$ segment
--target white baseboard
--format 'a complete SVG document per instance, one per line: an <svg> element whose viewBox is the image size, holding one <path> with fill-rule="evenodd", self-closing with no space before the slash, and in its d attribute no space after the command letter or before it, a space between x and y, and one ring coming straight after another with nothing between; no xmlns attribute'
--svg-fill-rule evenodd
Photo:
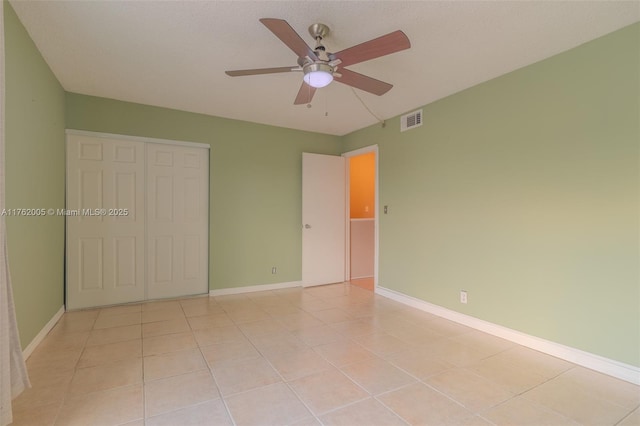
<svg viewBox="0 0 640 426"><path fill-rule="evenodd" d="M28 358L56 324L65 312L64 304L54 315L34 338L27 346L23 351L23 356L25 360Z"/></svg>
<svg viewBox="0 0 640 426"><path fill-rule="evenodd" d="M527 334L464 314L382 287L377 287L376 293L380 295L421 310L487 333L579 365L635 384L640 386L640 368L614 360Z"/></svg>
<svg viewBox="0 0 640 426"><path fill-rule="evenodd" d="M219 289L209 290L209 296L217 296L239 294L252 292L256 292L289 288L297 287L301 287L302 285L301 281L296 281L292 282L288 282L269 284L240 287Z"/></svg>

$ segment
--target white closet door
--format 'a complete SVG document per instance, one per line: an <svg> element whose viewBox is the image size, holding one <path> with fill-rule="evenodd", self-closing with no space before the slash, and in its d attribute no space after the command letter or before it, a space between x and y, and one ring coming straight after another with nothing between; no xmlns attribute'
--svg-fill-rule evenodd
<svg viewBox="0 0 640 426"><path fill-rule="evenodd" d="M145 217L144 192L145 184L144 143L124 140L93 137L69 134L67 141L67 255L67 284L66 305L69 310L143 300L145 285L144 272L145 244L144 223Z"/></svg>
<svg viewBox="0 0 640 426"><path fill-rule="evenodd" d="M149 143L147 149L147 299L155 299L206 293L208 288L208 149Z"/></svg>

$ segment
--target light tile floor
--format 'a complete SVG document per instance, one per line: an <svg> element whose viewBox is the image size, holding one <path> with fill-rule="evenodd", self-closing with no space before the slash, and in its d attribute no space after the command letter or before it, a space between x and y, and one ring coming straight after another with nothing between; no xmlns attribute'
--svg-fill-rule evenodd
<svg viewBox="0 0 640 426"><path fill-rule="evenodd" d="M304 289L299 288L215 297L204 297L154 302L66 313L26 363L34 386L14 401L15 425L350 425L626 425L640 425L640 388L633 385L408 307L347 283Z"/></svg>

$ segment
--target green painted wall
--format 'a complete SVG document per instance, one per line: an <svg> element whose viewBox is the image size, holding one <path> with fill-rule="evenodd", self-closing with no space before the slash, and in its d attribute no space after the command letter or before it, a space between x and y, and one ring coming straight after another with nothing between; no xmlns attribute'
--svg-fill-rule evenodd
<svg viewBox="0 0 640 426"><path fill-rule="evenodd" d="M210 289L216 289L296 281L301 281L301 162L302 152L341 154L341 141L339 137L299 131L107 99L66 93L66 123L68 128L120 134L206 143L211 146L210 163ZM277 266L277 275L271 274L272 266Z"/></svg>
<svg viewBox="0 0 640 426"><path fill-rule="evenodd" d="M6 76L5 112L6 128L5 134L6 208L64 208L65 175L64 122L64 91L50 70L9 4L3 0L4 9ZM49 216L45 217L7 217L8 249L18 324L23 347L29 344L32 340L63 305L64 283L64 221L62 217Z"/></svg>
<svg viewBox="0 0 640 426"><path fill-rule="evenodd" d="M424 106L424 126L400 134L398 117L388 121L385 129L375 125L344 137L344 151L379 143L380 205L389 205L389 214L380 217L380 285L472 316L636 366L640 366L640 297L639 258L640 24L636 24L556 56ZM460 289L468 290L469 305L458 303Z"/></svg>

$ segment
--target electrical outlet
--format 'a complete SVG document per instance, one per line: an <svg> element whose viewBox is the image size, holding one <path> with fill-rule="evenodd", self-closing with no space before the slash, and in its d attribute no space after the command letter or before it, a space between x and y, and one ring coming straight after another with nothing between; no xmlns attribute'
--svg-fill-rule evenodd
<svg viewBox="0 0 640 426"><path fill-rule="evenodd" d="M277 274L277 267L273 266L275 267L272 267L272 269L271 273L273 274Z"/></svg>
<svg viewBox="0 0 640 426"><path fill-rule="evenodd" d="M461 290L460 293L460 303L467 304L467 292L463 290Z"/></svg>

